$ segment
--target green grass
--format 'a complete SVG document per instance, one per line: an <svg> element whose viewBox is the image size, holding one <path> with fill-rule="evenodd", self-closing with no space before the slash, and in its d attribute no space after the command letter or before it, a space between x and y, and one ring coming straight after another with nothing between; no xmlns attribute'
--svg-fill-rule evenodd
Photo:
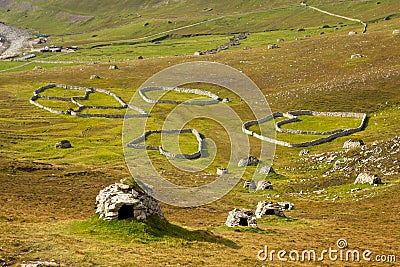
<svg viewBox="0 0 400 267"><path fill-rule="evenodd" d="M315 131L319 132L336 130L341 129L355 128L359 126L361 122L360 119L348 118L333 117L321 116L298 116L299 121L288 124L282 125L281 129L289 129L307 131Z"/></svg>
<svg viewBox="0 0 400 267"><path fill-rule="evenodd" d="M236 246L234 242L215 235L210 232L202 230L189 230L179 226L170 223L166 220L155 216L149 217L146 222L141 222L131 219L116 221L106 221L99 219L96 217L83 221L70 223L69 230L71 234L77 234L87 238L95 238L105 240L121 241L129 243L145 243L160 242L174 246L180 246L186 243L195 242L205 242L216 243L231 247Z"/></svg>

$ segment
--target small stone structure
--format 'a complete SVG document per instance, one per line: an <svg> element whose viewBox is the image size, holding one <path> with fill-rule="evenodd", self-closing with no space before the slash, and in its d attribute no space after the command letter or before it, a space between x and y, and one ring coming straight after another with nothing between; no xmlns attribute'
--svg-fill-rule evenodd
<svg viewBox="0 0 400 267"><path fill-rule="evenodd" d="M304 156L309 154L311 152L309 150L305 149L304 149L299 152L299 156Z"/></svg>
<svg viewBox="0 0 400 267"><path fill-rule="evenodd" d="M352 56L351 54L351 59L354 59L361 58L364 56L360 54L353 54Z"/></svg>
<svg viewBox="0 0 400 267"><path fill-rule="evenodd" d="M262 174L269 175L271 173L275 173L274 168L273 170L272 166L264 166L260 169L259 173Z"/></svg>
<svg viewBox="0 0 400 267"><path fill-rule="evenodd" d="M260 161L256 157L252 156L248 156L250 157L242 159L238 162L238 167L254 166L258 165Z"/></svg>
<svg viewBox="0 0 400 267"><path fill-rule="evenodd" d="M244 182L243 187L250 190L255 190L257 188L254 180L248 180Z"/></svg>
<svg viewBox="0 0 400 267"><path fill-rule="evenodd" d="M362 140L358 139L350 139L346 141L343 146L344 149L349 149L359 147L364 145L364 142Z"/></svg>
<svg viewBox="0 0 400 267"><path fill-rule="evenodd" d="M279 45L275 44L269 44L267 48L270 49L275 49L279 48Z"/></svg>
<svg viewBox="0 0 400 267"><path fill-rule="evenodd" d="M112 65L108 68L111 70L117 70L120 68L116 65Z"/></svg>
<svg viewBox="0 0 400 267"><path fill-rule="evenodd" d="M273 189L273 186L271 182L266 180L262 180L258 182L257 185L256 191L262 190Z"/></svg>
<svg viewBox="0 0 400 267"><path fill-rule="evenodd" d="M97 209L95 213L99 214L99 218L106 220L116 220L134 218L140 221L146 221L149 216L156 215L162 218L164 218L160 203L152 196L151 189L145 190L149 193L135 189L128 185L120 183L116 183L111 185L100 191L99 195L96 198Z"/></svg>
<svg viewBox="0 0 400 267"><path fill-rule="evenodd" d="M274 205L273 202L269 202L261 201L262 202L258 202L255 214L257 219L267 215L276 215L282 217L286 217L281 206L279 205Z"/></svg>
<svg viewBox="0 0 400 267"><path fill-rule="evenodd" d="M351 31L347 34L350 35L356 35L358 33L355 31Z"/></svg>
<svg viewBox="0 0 400 267"><path fill-rule="evenodd" d="M196 129L192 129L188 128L189 129L165 130L151 130L147 131L142 135L127 144L127 147L132 148L138 149L153 150L158 150L161 155L172 158L191 159L195 159L201 157L201 153L203 146L203 140L200 134ZM148 136L152 134L180 134L182 133L190 133L194 134L198 143L198 149L195 153L191 154L174 154L165 150L160 146L147 146L140 143L145 141Z"/></svg>
<svg viewBox="0 0 400 267"><path fill-rule="evenodd" d="M358 175L354 183L355 184L369 184L371 185L382 184L381 178L377 175L372 174L367 172L363 172Z"/></svg>
<svg viewBox="0 0 400 267"><path fill-rule="evenodd" d="M63 140L59 142L58 141L55 145L55 148L59 148L63 149L72 148L72 146L69 140Z"/></svg>
<svg viewBox="0 0 400 267"><path fill-rule="evenodd" d="M158 86L160 87L148 87L139 89L139 94L142 98L142 99L148 103L153 104L163 104L161 103L170 104L176 104L199 105L212 105L217 104L221 102L218 96L208 91L197 89L182 88L174 87L164 87ZM207 101L207 100L188 101L166 100L159 99L157 100L153 100L147 97L145 93L151 91L167 91L165 92L172 91L182 93L189 93L204 96L210 97L212 100Z"/></svg>
<svg viewBox="0 0 400 267"><path fill-rule="evenodd" d="M96 75L91 75L90 78L91 80L96 79L100 79L100 76Z"/></svg>
<svg viewBox="0 0 400 267"><path fill-rule="evenodd" d="M367 120L367 115L364 113L340 112L319 112L308 110L298 110L285 113L280 112L276 112L262 119L245 122L242 126L242 131L247 134L255 137L261 140L287 147L306 147L320 144L328 142L340 137L346 136L363 130ZM323 132L286 129L281 129L282 125L298 121L297 116L323 116L345 118L357 118L362 120L357 128L341 129ZM261 124L272 120L278 117L285 117L286 119L276 123L275 128L277 132L296 134L313 135L329 135L325 137L302 143L291 143L274 139L269 137L263 136L253 131L249 130L249 126Z"/></svg>
<svg viewBox="0 0 400 267"><path fill-rule="evenodd" d="M293 210L295 209L295 205L293 203L289 202L285 201L287 202L279 202L277 203L279 207L280 206L283 210Z"/></svg>
<svg viewBox="0 0 400 267"><path fill-rule="evenodd" d="M228 169L224 168L217 168L217 175L229 174L228 173Z"/></svg>
<svg viewBox="0 0 400 267"><path fill-rule="evenodd" d="M30 98L30 103L38 107L48 111L55 114L63 114L76 116L88 118L92 117L115 118L123 118L127 117L132 118L147 117L149 116L146 112L139 108L128 104L115 94L106 90L97 88L89 88L59 84L48 84L50 85L43 86L34 91L34 95ZM120 106L94 106L84 105L78 102L84 100L88 100L91 93L103 93L112 97L118 102L119 102ZM79 107L75 110L66 110L68 111L58 110L54 109L41 104L36 101L39 99L56 100L60 101L71 102ZM51 96L41 95L44 91L52 88L60 88L68 90L74 90L84 92L84 96L68 97ZM138 114L85 114L81 113L86 109L99 109L103 110L108 109L113 109L117 110L124 109L129 109L134 110L138 112Z"/></svg>
<svg viewBox="0 0 400 267"><path fill-rule="evenodd" d="M254 227L252 228L257 228L257 223L255 215L253 211L248 209L244 209L242 208L240 209L236 208L229 212L227 219L225 223L228 227L247 226Z"/></svg>

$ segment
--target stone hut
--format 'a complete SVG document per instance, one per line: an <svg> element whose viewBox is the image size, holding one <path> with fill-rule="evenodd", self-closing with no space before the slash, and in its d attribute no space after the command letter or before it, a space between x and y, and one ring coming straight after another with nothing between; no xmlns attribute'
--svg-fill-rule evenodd
<svg viewBox="0 0 400 267"><path fill-rule="evenodd" d="M247 226L254 227L252 228L257 228L257 223L255 215L253 211L248 209L241 208L241 209L236 208L229 212L227 219L225 223L228 227Z"/></svg>
<svg viewBox="0 0 400 267"><path fill-rule="evenodd" d="M350 139L346 141L343 146L344 149L349 149L362 146L364 145L364 142L362 140L358 139Z"/></svg>
<svg viewBox="0 0 400 267"><path fill-rule="evenodd" d="M355 184L369 184L371 185L382 184L382 182L381 178L377 175L372 174L367 172L363 172L358 175L354 183Z"/></svg>
<svg viewBox="0 0 400 267"><path fill-rule="evenodd" d="M96 198L97 209L96 212L99 216L101 218L105 220L119 220L131 218L134 218L140 221L146 221L149 216L154 215L164 218L161 206L152 194L152 190L148 187L147 193L142 190L137 186L134 188L129 185L121 183L115 183L103 189Z"/></svg>

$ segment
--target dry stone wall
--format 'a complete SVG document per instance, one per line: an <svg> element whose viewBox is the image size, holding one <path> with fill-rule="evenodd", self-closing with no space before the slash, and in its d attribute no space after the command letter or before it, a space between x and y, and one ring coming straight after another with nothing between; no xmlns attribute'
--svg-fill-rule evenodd
<svg viewBox="0 0 400 267"><path fill-rule="evenodd" d="M148 87L140 89L139 92L140 95L145 102L152 104L158 104L162 103L171 104L178 104L199 105L212 105L220 103L221 101L218 96L208 91L197 89L182 88L174 87L164 87L160 86L158 87ZM166 100L155 100L151 99L146 96L146 92L150 92L151 91L173 91L181 93L189 93L209 97L214 100L204 101L188 101Z"/></svg>
<svg viewBox="0 0 400 267"><path fill-rule="evenodd" d="M78 86L74 86L61 84L48 84L50 85L43 86L34 91L34 95L30 98L30 103L38 107L48 111L55 114L65 114L82 117L89 118L93 117L114 118L121 118L128 117L132 118L137 117L148 117L148 114L140 108L130 105L124 102L120 97L113 93L103 89L95 88L87 88ZM121 106L96 106L84 105L78 102L84 100L88 100L91 93L104 93L114 98ZM75 110L58 110L44 105L37 102L38 99L55 100L68 102L70 101L79 107ZM68 90L74 90L84 92L84 96L68 97L50 96L42 95L42 93L51 88L60 88ZM104 114L100 113L96 114L89 114L81 113L86 109L98 109L102 110L111 109L117 110L126 109L136 110L139 114L131 114L127 115L119 114Z"/></svg>
<svg viewBox="0 0 400 267"><path fill-rule="evenodd" d="M195 159L201 157L201 153L203 144L203 140L199 132L195 129L181 129L179 130L151 130L147 131L141 136L128 143L128 147L130 148L150 150L158 150L161 155L172 158L191 159ZM141 143L145 142L148 135L155 134L180 134L183 133L191 133L195 136L198 143L197 151L192 154L175 154L167 151L160 146L147 146Z"/></svg>
<svg viewBox="0 0 400 267"><path fill-rule="evenodd" d="M346 136L357 132L362 131L366 124L367 115L363 113L339 112L319 112L308 110L298 110L285 113L280 112L276 112L266 117L259 120L248 121L242 125L242 131L247 134L255 137L261 140L279 145L289 147L303 147L312 146L328 142L340 137ZM314 131L305 131L289 129L282 129L281 126L285 124L291 123L300 120L296 117L301 115L316 116L341 117L342 118L357 118L361 119L359 126L355 128L333 130L333 131L318 132ZM278 117L284 117L288 119L276 123L276 131L281 132L294 134L317 135L329 135L329 136L313 140L308 142L296 143L292 143L278 140L264 136L258 134L253 131L249 130L249 127L253 125L261 124L265 122L270 121Z"/></svg>

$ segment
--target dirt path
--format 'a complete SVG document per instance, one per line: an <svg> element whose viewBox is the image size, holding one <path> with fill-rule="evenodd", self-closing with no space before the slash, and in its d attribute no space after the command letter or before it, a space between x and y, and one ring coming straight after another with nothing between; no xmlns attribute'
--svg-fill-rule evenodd
<svg viewBox="0 0 400 267"><path fill-rule="evenodd" d="M2 39L0 50L0 59L9 57L17 54L24 48L28 46L28 40L32 35L28 31L0 23L0 35Z"/></svg>
<svg viewBox="0 0 400 267"><path fill-rule="evenodd" d="M300 3L303 5L317 11L328 15L337 17L342 18L347 20L362 23L360 24L364 25L364 28L362 33L365 33L367 29L367 23L364 22L358 19L351 18L349 17L343 16L326 11L320 9L306 4L307 3Z"/></svg>

